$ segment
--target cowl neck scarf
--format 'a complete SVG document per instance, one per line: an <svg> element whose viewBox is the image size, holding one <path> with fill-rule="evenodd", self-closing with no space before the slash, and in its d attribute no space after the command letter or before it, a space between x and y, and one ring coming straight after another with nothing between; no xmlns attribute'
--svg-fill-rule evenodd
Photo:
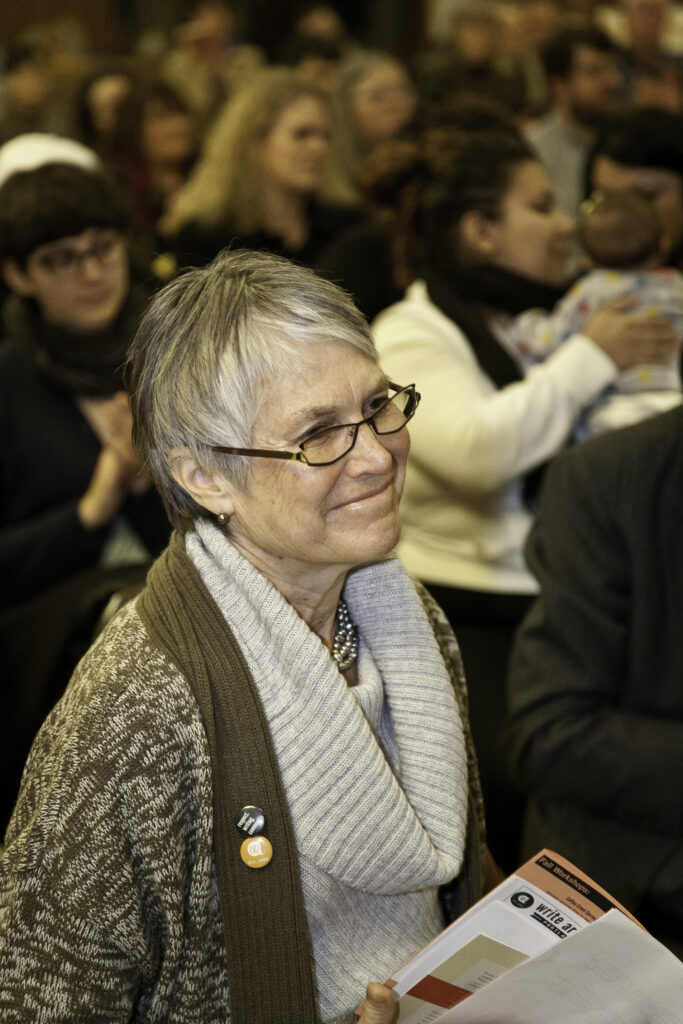
<svg viewBox="0 0 683 1024"><path fill-rule="evenodd" d="M431 301L450 319L458 325L466 336L482 369L499 389L522 379L522 372L515 360L495 336L489 325L491 312L500 312L514 316L530 308L551 309L563 294L562 290L543 285L515 273L498 268L483 266L448 270L432 267L426 269L423 275Z"/></svg>
<svg viewBox="0 0 683 1024"><path fill-rule="evenodd" d="M11 296L7 303L5 316L7 335L16 338L23 348L35 369L63 392L87 396L110 396L124 388L123 367L128 347L136 330L149 294L142 286L130 290L115 321L105 329L89 332L75 332L47 323L33 301Z"/></svg>
<svg viewBox="0 0 683 1024"><path fill-rule="evenodd" d="M450 681L414 587L396 560L365 568L348 579L345 596L379 667L402 666L404 679L410 678L410 694L403 684L387 688L398 752L401 787L397 782L355 700L324 647L281 595L236 551L216 527L201 521L185 541L177 533L150 573L137 607L152 639L181 671L198 703L207 734L212 766L216 871L226 951L232 1020L249 1024L257 1018L283 1024L295 1020L308 1024L318 1020L311 942L302 890L297 844L316 849L316 855L355 886L392 893L397 887L394 871L428 885L453 878L462 864L466 830L467 768L461 724ZM362 841L347 856L348 828L338 863L332 851L321 850L320 836L330 834L315 827L317 796L335 813L340 798L356 801L369 783L386 791L381 796L402 843L407 839L409 848L381 865ZM295 750L314 764L316 776L321 764L357 765L350 788L348 773L327 794L308 794L311 820L299 820L300 806L292 807L282 777L297 767L281 748L278 730L266 714L284 683L283 714L294 720L298 737ZM278 853L265 871L248 871L240 861L233 819L236 809L251 802L268 809L268 835ZM411 701L423 708L431 700L433 747L411 729ZM317 741L319 713L343 732L344 740L332 751ZM393 802L397 797L410 820L403 821ZM268 957L260 956L264 933L268 935ZM366 818L353 803L355 825ZM424 663L421 655L423 642L432 650ZM415 628L403 632L405 622L416 618ZM366 821L377 821L374 805Z"/></svg>
<svg viewBox="0 0 683 1024"><path fill-rule="evenodd" d="M329 651L282 596L209 522L201 520L186 540L188 553L235 635L257 686L271 732L301 854L343 885L384 896L443 884L459 872L464 852L467 811L467 770L463 731L450 679L415 587L396 558L356 570L348 575L344 593L349 610L382 678L398 753L398 781L354 696L332 660ZM376 850L378 820L393 838L391 849ZM350 842L346 799L353 800L353 836ZM419 713L427 705L433 710L429 717ZM296 785L305 776L306 787Z"/></svg>

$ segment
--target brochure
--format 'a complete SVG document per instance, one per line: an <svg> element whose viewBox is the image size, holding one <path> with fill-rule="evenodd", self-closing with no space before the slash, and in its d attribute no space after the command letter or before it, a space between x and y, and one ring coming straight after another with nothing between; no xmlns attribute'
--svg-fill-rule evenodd
<svg viewBox="0 0 683 1024"><path fill-rule="evenodd" d="M532 980L539 968L531 965L537 959L542 967L569 939L573 940L568 949L594 955L593 944L606 945L605 958L614 960L611 977L623 977L626 992L633 983L627 956L616 941L614 948L600 935L616 935L629 950L637 940L647 945L651 956L668 966L674 990L678 984L676 1003L679 1017L683 998L683 964L641 928L637 921L603 889L566 859L545 848L466 912L394 974L387 984L400 994L400 1024L426 1024L481 1020L492 1024L494 1017L479 1016L477 995L486 990L490 999L503 988L502 979L514 976L523 991L539 988ZM515 1020L533 1022L532 1009L502 997L506 1024ZM608 914L610 923L582 940L575 939L589 930ZM623 937L627 925L631 946ZM553 1021L565 1020L553 1014ZM652 1019L669 1020L655 1015Z"/></svg>

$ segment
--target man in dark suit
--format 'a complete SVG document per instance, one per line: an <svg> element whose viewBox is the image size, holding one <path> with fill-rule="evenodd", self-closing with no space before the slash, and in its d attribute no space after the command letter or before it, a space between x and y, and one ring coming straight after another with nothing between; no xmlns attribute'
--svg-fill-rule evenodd
<svg viewBox="0 0 683 1024"><path fill-rule="evenodd" d="M531 795L525 830L525 855L545 845L568 857L616 896L662 939L683 953L683 406L673 411L578 446L556 460L547 473L538 518L527 543L527 562L541 584L541 593L521 629L512 658L509 685L511 758L516 778Z"/></svg>

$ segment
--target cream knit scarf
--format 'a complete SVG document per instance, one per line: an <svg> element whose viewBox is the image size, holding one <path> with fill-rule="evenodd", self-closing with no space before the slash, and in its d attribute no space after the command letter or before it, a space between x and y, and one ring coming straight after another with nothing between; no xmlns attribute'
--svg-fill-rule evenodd
<svg viewBox="0 0 683 1024"><path fill-rule="evenodd" d="M312 937L323 1020L348 1009L357 996L360 977L383 980L400 962L439 930L436 888L459 873L464 854L467 811L467 765L463 733L452 685L416 590L398 560L392 559L354 571L346 582L345 597L372 664L381 675L397 756L397 772L391 767L367 719L324 645L280 594L225 538L214 525L202 520L186 538L187 551L238 642L258 690L269 725L297 839L304 894ZM360 915L369 915L368 950L364 950ZM338 962L341 950L356 949L357 963ZM340 916L331 930L327 922L334 906Z"/></svg>

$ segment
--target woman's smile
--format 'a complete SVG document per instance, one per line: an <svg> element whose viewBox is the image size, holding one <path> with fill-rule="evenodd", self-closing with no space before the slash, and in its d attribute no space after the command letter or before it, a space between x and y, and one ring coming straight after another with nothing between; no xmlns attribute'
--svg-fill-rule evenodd
<svg viewBox="0 0 683 1024"><path fill-rule="evenodd" d="M391 479L357 496L335 505L330 511L333 512L340 510L374 510L386 503L393 502L395 494L393 486L394 482L393 475Z"/></svg>

